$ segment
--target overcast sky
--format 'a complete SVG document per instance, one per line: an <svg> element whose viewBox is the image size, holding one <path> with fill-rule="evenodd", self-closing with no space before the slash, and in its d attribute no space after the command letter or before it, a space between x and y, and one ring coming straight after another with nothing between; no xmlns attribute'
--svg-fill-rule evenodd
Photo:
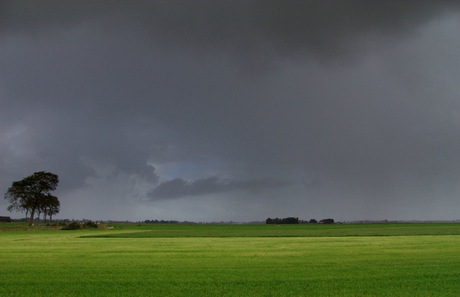
<svg viewBox="0 0 460 297"><path fill-rule="evenodd" d="M460 220L460 5L455 1L342 1L248 0L80 1L0 1L0 188L4 193L11 184L37 171L48 171L59 175L60 181L56 194L61 202L61 211L55 218L118 220L254 221L274 217L294 216L304 220L330 218L340 221L371 219L380 220ZM0 214L20 218L22 213L8 213L6 200L0 199Z"/></svg>

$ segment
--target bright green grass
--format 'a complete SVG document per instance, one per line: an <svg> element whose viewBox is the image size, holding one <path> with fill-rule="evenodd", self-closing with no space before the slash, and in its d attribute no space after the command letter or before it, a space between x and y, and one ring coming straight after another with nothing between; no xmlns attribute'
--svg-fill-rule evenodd
<svg viewBox="0 0 460 297"><path fill-rule="evenodd" d="M217 237L171 237L171 233L165 237L98 238L82 236L117 234L124 236L145 233L156 236L155 231L168 230L180 233L181 226L141 225L119 226L113 230L35 231L0 232L0 296L460 296L460 235L418 235L421 229L434 231L439 228L440 233L454 232L459 225L437 225L388 225L398 236L370 236L320 237L267 237L224 237L227 232L259 232L273 228L291 231L311 230L328 232L328 230L364 230L361 235L366 235L369 229L380 230L380 225L354 226L306 226L182 226L182 230L207 233L213 230L218 233Z"/></svg>

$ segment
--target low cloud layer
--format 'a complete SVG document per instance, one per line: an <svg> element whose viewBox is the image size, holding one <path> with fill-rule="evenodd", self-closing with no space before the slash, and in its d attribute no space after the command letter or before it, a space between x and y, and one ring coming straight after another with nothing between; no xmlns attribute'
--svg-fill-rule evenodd
<svg viewBox="0 0 460 297"><path fill-rule="evenodd" d="M180 198L190 196L200 196L214 194L224 193L237 190L241 190L252 193L258 192L262 190L267 190L287 186L288 182L276 181L269 179L256 179L243 181L227 180L223 180L216 177L211 177L192 181L194 182L188 182L181 178L177 178L160 184L149 193L149 197L155 200Z"/></svg>

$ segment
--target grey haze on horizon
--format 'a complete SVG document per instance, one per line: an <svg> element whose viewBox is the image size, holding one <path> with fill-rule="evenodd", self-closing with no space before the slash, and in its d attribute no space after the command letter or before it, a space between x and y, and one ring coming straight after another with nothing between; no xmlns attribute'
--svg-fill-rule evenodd
<svg viewBox="0 0 460 297"><path fill-rule="evenodd" d="M460 61L457 56L460 49L460 5L455 1L287 1L266 0L230 1L116 1L0 1L0 187L5 193L11 182L45 169L60 176L60 184L55 194L61 199L62 209L56 218L78 218L124 220L254 221L274 217L294 216L304 219L332 217L337 220L358 220L367 219L448 220L459 219L460 201ZM0 215L8 215L6 201L0 200Z"/></svg>

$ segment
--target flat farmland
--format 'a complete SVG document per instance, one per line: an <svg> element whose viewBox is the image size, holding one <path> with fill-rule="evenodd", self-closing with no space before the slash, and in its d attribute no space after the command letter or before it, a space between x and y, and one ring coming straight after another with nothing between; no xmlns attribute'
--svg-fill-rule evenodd
<svg viewBox="0 0 460 297"><path fill-rule="evenodd" d="M460 224L401 224L379 225L149 225L116 225L110 230L84 230L68 231L58 230L8 231L8 224L3 224L0 233L0 296L460 296Z"/></svg>

